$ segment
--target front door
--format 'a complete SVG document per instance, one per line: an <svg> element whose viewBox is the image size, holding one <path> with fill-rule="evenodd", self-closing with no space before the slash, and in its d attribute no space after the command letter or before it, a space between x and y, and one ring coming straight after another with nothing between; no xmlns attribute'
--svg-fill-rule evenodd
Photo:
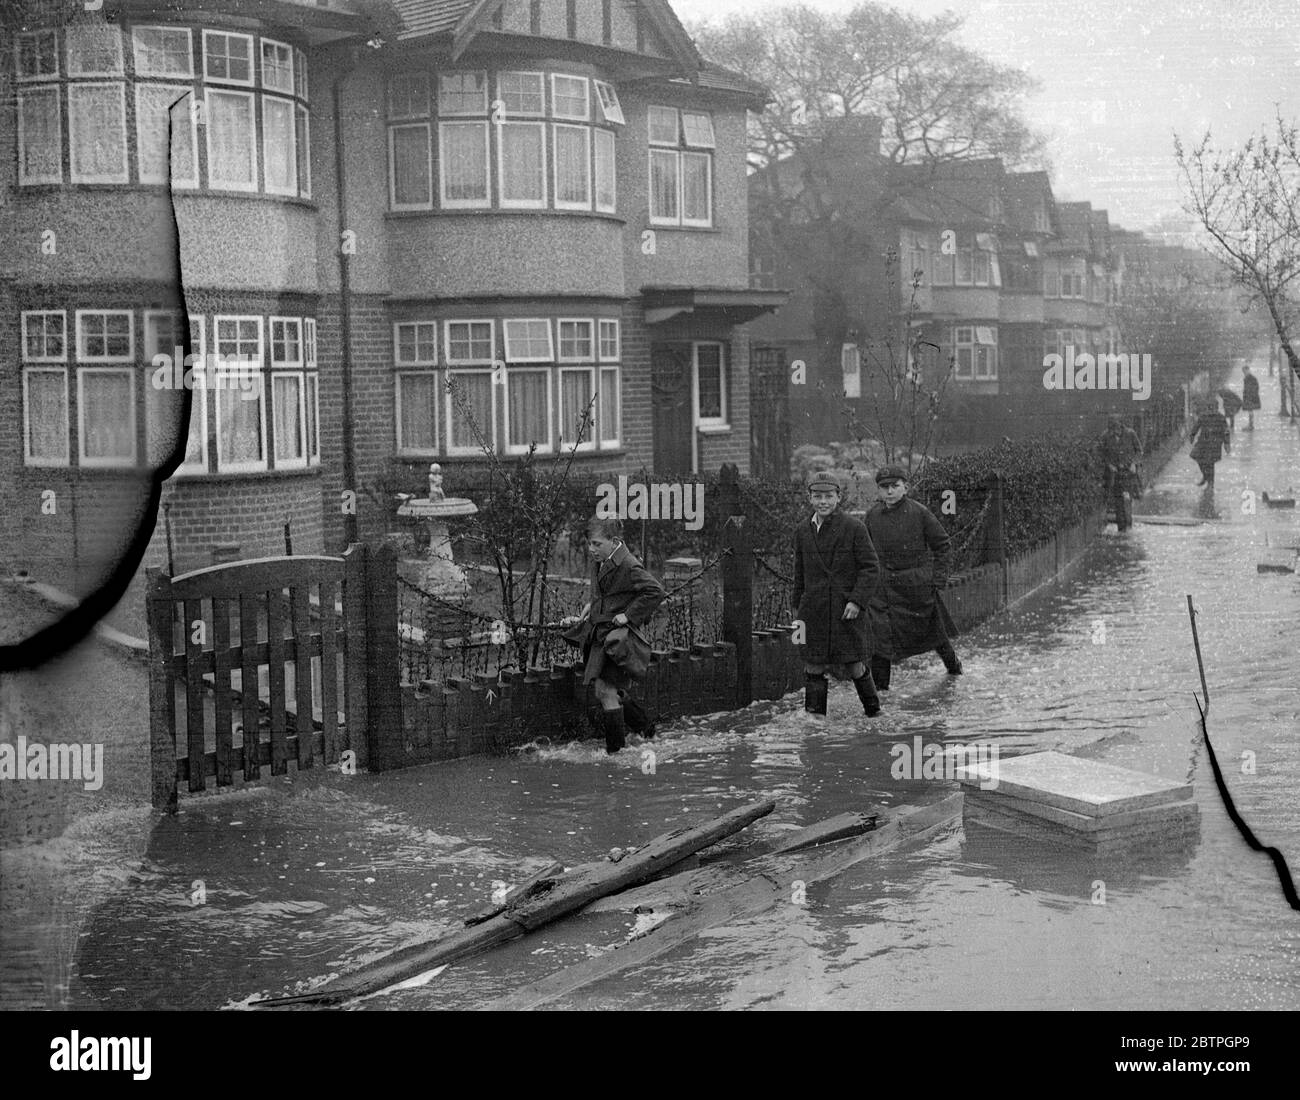
<svg viewBox="0 0 1300 1100"><path fill-rule="evenodd" d="M658 476L693 473L692 434L694 427L694 415L692 405L692 369L691 346L687 344L654 344L651 350L652 415L654 471Z"/></svg>

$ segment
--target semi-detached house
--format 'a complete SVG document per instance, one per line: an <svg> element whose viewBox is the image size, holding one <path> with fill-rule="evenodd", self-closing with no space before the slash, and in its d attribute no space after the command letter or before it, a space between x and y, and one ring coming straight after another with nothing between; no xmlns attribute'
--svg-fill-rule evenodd
<svg viewBox="0 0 1300 1100"><path fill-rule="evenodd" d="M9 18L4 45L0 226L8 245L0 264L0 504L10 525L6 563L83 592L109 569L141 515L149 475L186 436L184 461L162 492L176 571L283 552L287 523L296 553L340 550L349 537L383 534L392 505L377 489L442 463L450 491L489 446L502 456L578 446L579 463L596 472L692 473L750 461L747 322L778 305L784 295L748 287L745 115L765 102L761 86L702 60L667 3L648 0L209 0L201 5L107 0L100 11L31 2ZM185 429L181 373L157 369L179 347L207 364ZM145 564L165 564L169 552L161 514Z"/></svg>

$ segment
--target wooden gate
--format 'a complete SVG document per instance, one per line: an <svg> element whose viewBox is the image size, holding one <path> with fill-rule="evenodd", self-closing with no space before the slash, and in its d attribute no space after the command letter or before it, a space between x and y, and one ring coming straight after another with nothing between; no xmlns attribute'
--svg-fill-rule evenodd
<svg viewBox="0 0 1300 1100"><path fill-rule="evenodd" d="M790 477L791 435L789 400L789 376L785 349L776 347L753 348L751 355L750 386L751 474L762 479L784 481Z"/></svg>
<svg viewBox="0 0 1300 1100"><path fill-rule="evenodd" d="M174 577L150 569L147 602L150 650L150 721L154 805L174 809L180 781L192 792L205 790L210 778L218 788L259 779L268 766L272 775L285 775L292 760L298 769L339 762L345 749L356 754L349 763L368 764L367 723L368 656L367 557L364 547L354 545L343 557L309 556L259 559L202 569ZM396 617L388 626L396 640Z"/></svg>

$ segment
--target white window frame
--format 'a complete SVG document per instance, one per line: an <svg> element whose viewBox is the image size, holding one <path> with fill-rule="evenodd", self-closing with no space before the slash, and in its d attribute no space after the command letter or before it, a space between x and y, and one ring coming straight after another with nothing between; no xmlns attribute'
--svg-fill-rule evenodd
<svg viewBox="0 0 1300 1100"><path fill-rule="evenodd" d="M294 126L294 137L297 148L297 169L299 189L299 197L310 200L312 195L311 170L311 162L310 113L307 107L298 103L295 107ZM302 126L302 136L300 144L298 137L298 126L300 122Z"/></svg>
<svg viewBox="0 0 1300 1100"><path fill-rule="evenodd" d="M681 127L680 116L678 108L652 104L647 107L647 136L649 145L664 148L678 149L681 142ZM662 137L658 138L654 136L654 117L656 112L671 112L674 119L675 134L671 140Z"/></svg>
<svg viewBox="0 0 1300 1100"><path fill-rule="evenodd" d="M621 321L616 318L597 318L597 359L603 363L616 363L621 362ZM603 348L603 332L606 326L613 326L613 336L615 347L615 354L611 356L605 356Z"/></svg>
<svg viewBox="0 0 1300 1100"><path fill-rule="evenodd" d="M24 465L35 467L67 467L71 465L69 438L70 419L68 367L27 367L22 370L23 402L23 437ZM36 458L31 451L31 404L28 377L33 374L55 374L61 378L63 390L63 409L62 454L57 457L44 456Z"/></svg>
<svg viewBox="0 0 1300 1100"><path fill-rule="evenodd" d="M532 118L544 118L546 114L546 84L545 73L539 71L503 70L497 73L497 96L504 108L504 120L512 120L519 117ZM509 93L502 87L506 77L536 78L537 93L540 98L540 106L535 110L526 110L510 106L506 98L508 94L527 95L527 92Z"/></svg>
<svg viewBox="0 0 1300 1100"><path fill-rule="evenodd" d="M19 184L30 185L52 183L61 183L63 179L64 142L63 123L63 108L61 90L56 84L42 87L32 87L19 91L17 97L17 125L19 160ZM56 155L57 175L31 175L28 171L23 116L23 108L28 99L42 98L52 93L54 102Z"/></svg>
<svg viewBox="0 0 1300 1100"><path fill-rule="evenodd" d="M209 88L205 96L205 119L208 189L244 192L258 192L260 175L257 107L255 93L228 89ZM214 166L217 162L213 147L212 101L214 96L242 99L248 103L250 123L248 139L248 148L252 171L252 182L233 181L219 178L215 175Z"/></svg>
<svg viewBox="0 0 1300 1100"><path fill-rule="evenodd" d="M305 469L309 463L309 442L307 438L306 399L306 384L305 371L300 370L272 370L269 374L269 385L264 381L262 391L264 396L269 392L272 409L271 423L274 424L274 409L279 407L279 398L276 382L291 379L296 381L298 390L298 442L301 452L300 457L289 457L281 458L276 452L280 445L280 437L277 430L271 452L272 468L277 470L292 469Z"/></svg>
<svg viewBox="0 0 1300 1100"><path fill-rule="evenodd" d="M713 199L713 154L688 151L679 151L678 184L679 196L678 203L682 226L695 228L711 228L714 222ZM685 164L688 157L700 158L707 166L705 189L707 201L707 213L704 219L687 218L685 208L686 193L685 176Z"/></svg>
<svg viewBox="0 0 1300 1100"><path fill-rule="evenodd" d="M604 120L609 123L625 124L625 119L616 88L609 82L598 80L593 80L593 87L595 91L598 105Z"/></svg>
<svg viewBox="0 0 1300 1100"><path fill-rule="evenodd" d="M281 316L269 316L267 347L271 369L290 370L305 370L305 355L306 351L303 328L303 319L299 317ZM296 329L299 358L295 360L276 361L275 356L275 328L277 324L286 326L286 330L291 327Z"/></svg>
<svg viewBox="0 0 1300 1100"><path fill-rule="evenodd" d="M259 39L257 54L257 60L261 86L264 91L293 96L295 92L294 48L291 44L264 37ZM267 62L266 51L269 46L273 52L284 51L288 69L288 78L287 87L267 80ZM273 57L271 67L272 72L279 70L283 71L283 64Z"/></svg>
<svg viewBox="0 0 1300 1100"><path fill-rule="evenodd" d="M188 315L191 338L192 354L196 356L194 365L191 413L191 421L195 415L200 418L200 460L197 464L184 461L178 465L175 475L200 475L208 473L209 463L207 401L206 396L208 388L208 365L206 353L206 335L205 318L201 315ZM186 449L188 453L188 428L187 424Z"/></svg>
<svg viewBox="0 0 1300 1100"><path fill-rule="evenodd" d="M256 77L260 70L260 51L254 51L254 40L252 35L233 32L204 29L203 34L203 67L202 78L205 83L218 83L250 88L254 86ZM241 80L226 76L211 76L207 68L211 54L209 40L217 37L228 40L240 40L246 44L249 75L248 79ZM222 53L229 61L230 53Z"/></svg>
<svg viewBox="0 0 1300 1100"><path fill-rule="evenodd" d="M124 76L122 38L121 27L114 23L85 23L70 25L65 28L65 69L67 76L76 78L91 77L120 77ZM105 40L113 42L115 55L115 67L105 70L73 70L73 47L75 37L86 32L93 33L98 32L103 33Z"/></svg>
<svg viewBox="0 0 1300 1100"><path fill-rule="evenodd" d="M259 385L256 399L259 404L259 440L263 454L260 460L241 462L227 462L222 453L221 411L224 399L242 403L247 400L237 386L228 384L226 379L232 371L224 365L212 371L214 376L212 384L215 398L213 405L213 425L217 454L216 469L218 473L241 473L265 471L269 469L267 418L271 387L267 385L266 372L260 370L257 375Z"/></svg>
<svg viewBox="0 0 1300 1100"><path fill-rule="evenodd" d="M262 95L261 100L262 170L265 193L296 197L299 192L297 158L297 116L294 100L279 96ZM281 110L287 110L288 118L287 148L289 157L290 179L288 184L272 185L267 169L270 161L267 151L271 137L267 120L267 105L272 105Z"/></svg>
<svg viewBox="0 0 1300 1100"><path fill-rule="evenodd" d="M480 209L490 207L492 202L492 157L488 122L467 119L450 122L439 122L438 127L439 155L438 160L438 188L440 205L445 209ZM448 127L474 126L481 130L484 153L484 194L483 198L463 199L448 199L447 194L447 161L444 137Z"/></svg>
<svg viewBox="0 0 1300 1100"><path fill-rule="evenodd" d="M445 321L443 331L443 360L451 367L467 367L484 366L491 367L496 361L496 325L491 319L477 318L453 318ZM453 325L485 325L489 328L490 342L490 355L486 358L455 358L452 354L453 342L451 338L451 329Z"/></svg>
<svg viewBox="0 0 1300 1100"><path fill-rule="evenodd" d="M134 316L131 310L110 309L106 310L75 310L76 362L88 364L114 364L131 363L135 361L135 343ZM126 316L128 323L129 348L127 354L120 356L109 355L101 356L90 356L84 352L83 319L92 316Z"/></svg>
<svg viewBox="0 0 1300 1100"><path fill-rule="evenodd" d="M431 125L428 121L420 122L397 123L388 127L389 183L389 206L392 211L429 210L433 208L434 181L431 132ZM423 128L427 170L427 201L416 203L398 203L396 195L396 176L395 133L399 130L414 130Z"/></svg>
<svg viewBox="0 0 1300 1100"><path fill-rule="evenodd" d="M488 98L489 82L486 70L473 70L439 74L436 91L436 101L437 113L440 118L458 118L483 116L488 114ZM472 77L481 77L482 93L479 105L471 109L448 109L443 102L443 81L453 78ZM466 94L457 90L457 96Z"/></svg>
<svg viewBox="0 0 1300 1100"><path fill-rule="evenodd" d="M728 368L726 346L723 341L692 341L692 410L695 427L702 429L730 430L729 420L727 372ZM719 348L720 417L705 417L701 415L700 402L700 349L707 346Z"/></svg>
<svg viewBox="0 0 1300 1100"><path fill-rule="evenodd" d="M67 316L65 310L30 310L21 312L21 359L23 363L39 364L50 363L67 363L69 359L69 350ZM55 316L61 320L63 353L58 356L43 355L31 357L28 353L28 325L31 318L45 318ZM42 345L46 344L47 336L43 322L41 328Z"/></svg>
<svg viewBox="0 0 1300 1100"><path fill-rule="evenodd" d="M178 188L197 188L199 184L199 153L197 137L197 113L193 108L192 88L188 86L147 83L143 84L136 83L135 88L136 133L137 139L135 160L137 181L142 184L169 184ZM145 178L142 169L142 160L138 152L145 142L144 119L146 113L141 105L141 95L154 90L162 90L175 93L175 99L187 94L191 94L190 108L183 112L187 117L193 166L193 176L168 178ZM172 116L173 125L176 119ZM168 151L170 163L170 147Z"/></svg>
<svg viewBox="0 0 1300 1100"><path fill-rule="evenodd" d="M59 78L61 72L60 55L57 32L53 29L22 32L17 33L14 38L14 73L17 82L46 81ZM54 67L52 71L26 75L21 72L22 46L25 40L48 39L52 46L51 55L53 59Z"/></svg>
<svg viewBox="0 0 1300 1100"><path fill-rule="evenodd" d="M975 260L973 244L969 246L962 245L959 238L954 259L954 286L961 286L966 287L975 285ZM963 258L967 262L968 266L966 277L962 276Z"/></svg>
<svg viewBox="0 0 1300 1100"><path fill-rule="evenodd" d="M679 112L682 143L688 149L716 149L716 135L712 115L707 112L691 111L683 109ZM695 120L703 120L703 124L697 124L697 130L707 130L707 134L698 132L692 137L691 128L687 121L688 118Z"/></svg>
<svg viewBox="0 0 1300 1100"><path fill-rule="evenodd" d="M294 94L305 103L309 101L309 89L307 65L307 58L304 50L294 47Z"/></svg>
<svg viewBox="0 0 1300 1100"><path fill-rule="evenodd" d="M304 381L305 391L310 391L310 406L312 414L311 422L315 429L314 433L309 433L308 446L308 466L319 466L321 457L321 429L319 409L319 397L320 387L319 372L308 369L304 374Z"/></svg>
<svg viewBox="0 0 1300 1100"><path fill-rule="evenodd" d="M136 371L125 367L76 367L78 400L77 428L78 466L88 468L134 468L139 462L139 446L136 403ZM85 378L91 374L101 374L125 377L128 382L130 394L128 404L130 410L129 435L131 442L130 456L90 457L85 452L85 431L88 406L85 395Z"/></svg>
<svg viewBox="0 0 1300 1100"><path fill-rule="evenodd" d="M150 309L144 311L142 316L143 344L142 358L152 366L153 359L159 355L166 355L174 361L176 348L181 345L181 320L179 314L170 310ZM160 317L172 326L173 336L170 348L156 346L157 335L155 330Z"/></svg>
<svg viewBox="0 0 1300 1100"><path fill-rule="evenodd" d="M417 367L436 367L438 363L437 351L438 347L438 322L434 320L414 320L393 323L393 332L394 362L398 368ZM416 328L415 341L417 357L413 359L402 359L401 330L405 328ZM426 358L420 358L418 354L420 339L419 328L430 328L433 334L431 354Z"/></svg>
<svg viewBox="0 0 1300 1100"><path fill-rule="evenodd" d="M134 70L137 77L153 77L194 79L193 53L193 43L191 29L186 26L164 25L136 25L131 28ZM163 36L172 35L184 35L187 65L183 71L157 70L149 68L147 64L149 47L141 45L140 32L155 31L162 32Z"/></svg>
<svg viewBox="0 0 1300 1100"><path fill-rule="evenodd" d="M555 362L555 334L549 318L543 317L512 317L503 319L502 324L504 347L504 358L507 363L516 364L545 364ZM544 353L533 355L517 355L512 349L511 326L523 324L532 326L540 324L545 326L546 338L546 348Z"/></svg>
<svg viewBox="0 0 1300 1100"><path fill-rule="evenodd" d="M72 83L68 87L68 149L69 181L76 184L124 184L130 181L130 156L127 144L125 83L121 81ZM73 102L79 92L106 89L117 92L118 118L118 139L121 152L121 172L104 175L92 175L78 174L75 151L79 137L76 126Z"/></svg>
<svg viewBox="0 0 1300 1100"><path fill-rule="evenodd" d="M499 204L502 209L544 209L547 204L547 184L549 172L548 157L548 143L546 137L546 124L541 121L521 121L508 119L495 125L497 140L497 191ZM541 153L541 197L534 199L509 199L505 198L506 170L504 147L504 139L505 131L508 126L535 130L540 136L539 148Z"/></svg>
<svg viewBox="0 0 1300 1100"><path fill-rule="evenodd" d="M587 377L590 391L595 400L592 406L592 418L585 439L575 444L575 439L567 437L566 432L572 431L577 433L578 423L561 424L556 434L557 444L564 453L575 451L579 453L597 450L600 431L600 398L598 386L599 369L593 362L583 366L576 365L558 368L556 383L556 406L558 415L563 415L564 377L568 374L581 374Z"/></svg>
<svg viewBox="0 0 1300 1100"><path fill-rule="evenodd" d="M612 131L596 127L593 133L592 160L592 195L595 211L605 213L615 213L617 209L617 147L615 135ZM600 186L601 178L601 146L603 140L607 145L607 160L611 201L607 203L602 203Z"/></svg>
<svg viewBox="0 0 1300 1100"><path fill-rule="evenodd" d="M395 373L395 450L398 455L424 456L442 454L441 447L443 440L441 418L443 404L451 401L450 395L443 399L440 394L444 387L442 372L431 370L404 370L399 366ZM417 447L407 444L402 435L403 419L403 380L409 377L428 381L432 383L433 397L432 424L433 444L431 448Z"/></svg>
<svg viewBox="0 0 1300 1100"><path fill-rule="evenodd" d="M598 342L597 327L593 318L586 317L582 318L562 317L557 319L556 362L570 364L591 364L596 362L598 357ZM565 324L583 325L587 326L587 339L592 352L586 356L567 356L563 354L563 339L560 331Z"/></svg>
<svg viewBox="0 0 1300 1100"><path fill-rule="evenodd" d="M507 369L502 390L503 412L504 452L509 455L526 454L534 442L538 453L550 453L554 451L555 441L555 371L548 366L537 367L518 366ZM544 446L540 439L521 444L510 443L510 379L526 374L534 374L542 377L546 380L547 406L545 420L547 435ZM493 385L494 394L498 387Z"/></svg>
<svg viewBox="0 0 1300 1100"><path fill-rule="evenodd" d="M648 202L650 203L649 224L657 226L676 226L681 224L682 206L682 168L679 150L658 146L652 146L649 151L647 163ZM656 157L667 158L671 156L675 174L675 186L674 190L676 211L674 217L655 213L653 206L654 198L654 163Z"/></svg>
<svg viewBox="0 0 1300 1100"><path fill-rule="evenodd" d="M976 326L972 363L974 382L998 381L998 335L996 326ZM980 349L987 349L986 353L991 369L981 374L981 362L982 354Z"/></svg>
<svg viewBox="0 0 1300 1100"><path fill-rule="evenodd" d="M552 184L555 200L554 205L556 209L581 210L592 210L594 196L591 127L557 122L552 126L552 149L553 175ZM561 130L576 130L583 135L585 142L585 168L586 200L572 200L560 201L560 190L558 143Z"/></svg>
<svg viewBox="0 0 1300 1100"><path fill-rule="evenodd" d="M579 122L591 122L591 95L589 78L572 74L552 73L550 78L551 94L551 115L554 119ZM559 81L572 81L581 84L582 88L583 108L581 113L562 113L559 107L560 94L558 90Z"/></svg>
<svg viewBox="0 0 1300 1100"><path fill-rule="evenodd" d="M953 379L963 381L975 381L976 353L975 327L970 325L963 325L953 327L953 344L954 354ZM964 349L969 354L969 366L968 371L964 372L961 362L961 353ZM963 340L962 333L967 334Z"/></svg>
<svg viewBox="0 0 1300 1100"><path fill-rule="evenodd" d="M497 451L499 446L497 428L498 385L494 381L494 370L455 367L447 370L443 376L445 385L459 375L469 374L486 376L489 386L491 405L491 424L479 426L488 429L484 433L493 451ZM477 441L465 445L453 446L452 417L456 409L456 402L449 391L442 403L444 414L444 433L442 439L444 453L449 456L482 454L482 449Z"/></svg>
<svg viewBox="0 0 1300 1100"><path fill-rule="evenodd" d="M221 350L220 326L222 322L235 322L238 327L239 322L255 321L257 325L257 367L264 370L267 360L265 322L262 315L228 315L213 315L213 346L214 354L220 356L220 362L224 368L227 363L227 358ZM241 355L239 361L242 370L246 361Z"/></svg>
<svg viewBox="0 0 1300 1100"><path fill-rule="evenodd" d="M621 365L616 364L601 364L598 368L598 385L596 411L597 415L597 441L601 449L621 449ZM606 374L614 374L615 390L613 403L615 420L612 435L606 437L606 426L603 411L603 402L602 389Z"/></svg>

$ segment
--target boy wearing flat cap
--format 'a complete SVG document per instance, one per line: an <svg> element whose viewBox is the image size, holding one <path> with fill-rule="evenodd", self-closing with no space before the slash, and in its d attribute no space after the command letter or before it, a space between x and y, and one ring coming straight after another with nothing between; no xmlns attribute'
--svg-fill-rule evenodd
<svg viewBox="0 0 1300 1100"><path fill-rule="evenodd" d="M866 526L883 568L883 579L868 606L873 641L872 672L880 690L888 690L892 662L932 650L940 655L949 674L960 675L963 669L949 638L957 632L940 596L947 583L951 556L949 535L935 516L925 506L907 497L907 475L901 467L885 466L875 476L882 496L867 513Z"/></svg>
<svg viewBox="0 0 1300 1100"><path fill-rule="evenodd" d="M839 510L842 492L838 478L827 470L811 474L806 486L813 514L794 529L795 581L792 597L794 618L804 623L805 710L814 714L826 715L828 690L827 671L839 679L851 679L868 718L880 713L880 701L867 663L872 653L866 609L880 578L880 565L865 525Z"/></svg>

